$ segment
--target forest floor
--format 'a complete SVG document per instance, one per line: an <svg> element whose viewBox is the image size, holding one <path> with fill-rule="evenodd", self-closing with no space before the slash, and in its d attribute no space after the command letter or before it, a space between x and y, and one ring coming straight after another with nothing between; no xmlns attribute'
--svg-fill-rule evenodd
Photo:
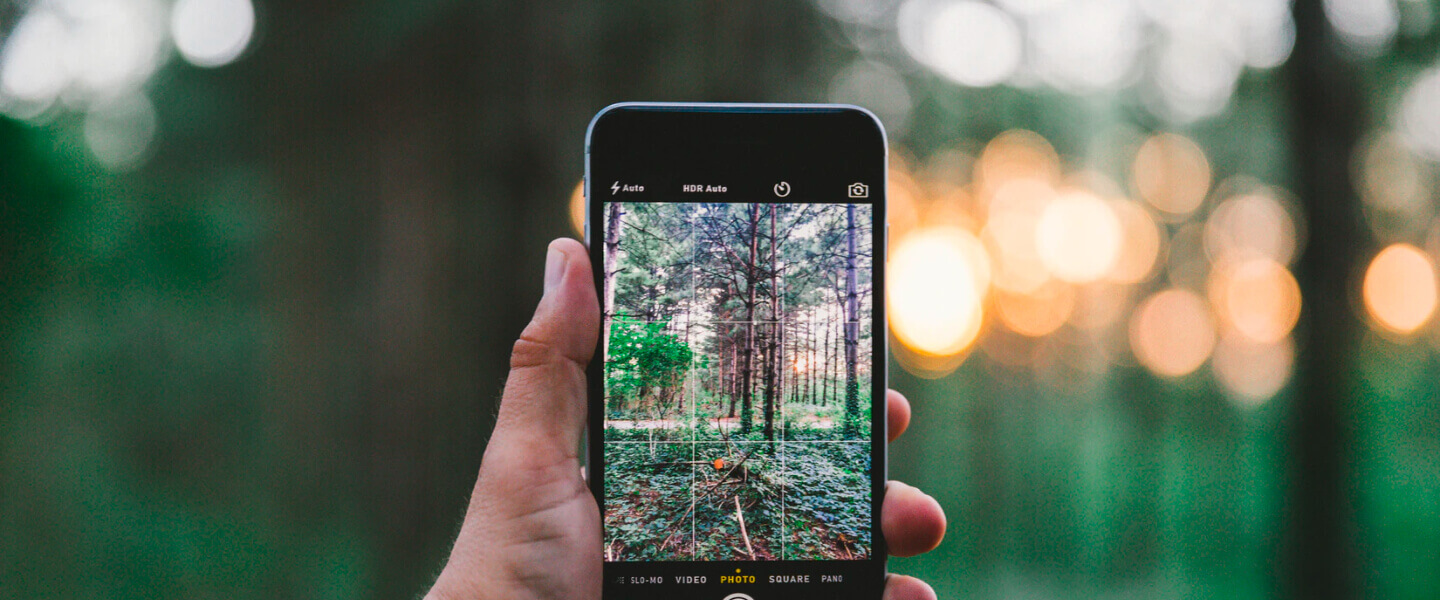
<svg viewBox="0 0 1440 600"><path fill-rule="evenodd" d="M870 448L868 443L754 442L660 442L650 444L616 443L606 444L605 516L606 560L855 560L870 556Z"/></svg>
<svg viewBox="0 0 1440 600"><path fill-rule="evenodd" d="M674 429L688 426L688 422L666 419L645 419L631 420L607 419L605 426L623 430L646 429ZM803 426L818 429L828 429L836 427L837 423L833 418L812 416L792 421ZM727 431L734 430L740 426L739 418L722 417L707 419L707 423L714 425L719 429Z"/></svg>

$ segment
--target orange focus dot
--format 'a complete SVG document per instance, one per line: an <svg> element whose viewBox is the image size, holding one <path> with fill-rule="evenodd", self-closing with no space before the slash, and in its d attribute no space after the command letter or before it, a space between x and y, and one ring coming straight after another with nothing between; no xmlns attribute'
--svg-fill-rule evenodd
<svg viewBox="0 0 1440 600"><path fill-rule="evenodd" d="M725 462L722 458L718 458L713 460L713 465L716 470L721 470L725 467Z"/></svg>
<svg viewBox="0 0 1440 600"><path fill-rule="evenodd" d="M1429 321L1437 306L1437 285L1434 267L1427 255L1417 247L1407 244L1393 244L1380 252L1372 261L1366 272L1363 285L1364 303L1371 317L1382 327L1393 332L1403 334L1412 333Z"/></svg>

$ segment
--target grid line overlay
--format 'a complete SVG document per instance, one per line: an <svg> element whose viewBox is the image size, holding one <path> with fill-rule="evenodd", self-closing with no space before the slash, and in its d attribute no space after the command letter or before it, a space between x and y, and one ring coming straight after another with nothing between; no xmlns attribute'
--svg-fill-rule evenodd
<svg viewBox="0 0 1440 600"><path fill-rule="evenodd" d="M715 439L701 439L698 432L701 417L698 405L703 385L700 372L700 352L691 357L681 396L689 405L685 439L655 439L654 430L665 425L642 426L649 431L648 440L602 440L605 445L650 445L653 453L656 445L690 445L690 509L687 517L690 522L690 560L703 561L728 559L701 559L698 541L699 499L697 495L698 476L697 470L700 466L699 444L705 444L723 447L768 445L777 456L767 457L758 450L751 450L762 458L777 460L779 467L780 523L779 560L787 560L790 544L788 526L788 491L794 480L787 457L790 448L837 444L862 446L867 459L874 442L870 423L865 424L866 437L861 439L816 439L800 440L788 439L790 434L786 395L786 381L795 382L799 376L783 366L775 369L774 428L775 440L729 439L724 431L739 432L741 424L733 422L727 425L717 416L717 425L722 437ZM768 336L784 338L793 333L810 344L807 348L816 348L819 344L819 331L832 327L839 336L848 324L863 326L866 320L827 319L813 311L802 318L756 319L745 320L723 319L694 319L699 296L699 223L705 216L696 209L683 217L688 223L691 239L690 264L684 269L689 278L689 295L681 301L680 316L668 319L629 319L634 324L667 324L667 330L683 335L687 344L708 341L701 335L707 332L713 338L719 338L721 325L743 325L758 329L769 328ZM833 375L824 374L836 387L835 402L844 402L844 368L838 365ZM642 428L637 419L610 419L608 408L604 413L604 432L608 434L613 422L630 421L632 430ZM861 352L859 357L869 377L873 377L872 352ZM754 357L762 351L752 350L752 360L758 364L751 367L751 386L758 387L755 376L766 367L758 365L759 359ZM789 275L783 271L775 276L777 288L790 288ZM781 358L791 354L782 341L770 341L776 345L775 353ZM763 406L761 395L751 391L752 405L757 401ZM868 488L874 465L866 469L865 481ZM827 429L840 430L842 424L837 418ZM865 235L873 242L873 220ZM873 550L873 536L867 545L867 554ZM867 298L863 301L865 309L873 309ZM717 382L723 381L723 376L717 374ZM724 386L714 383L715 391ZM865 270L873 274L873 265ZM873 331L867 338L873 340ZM812 349L803 352L818 353ZM784 362L783 358L771 359Z"/></svg>

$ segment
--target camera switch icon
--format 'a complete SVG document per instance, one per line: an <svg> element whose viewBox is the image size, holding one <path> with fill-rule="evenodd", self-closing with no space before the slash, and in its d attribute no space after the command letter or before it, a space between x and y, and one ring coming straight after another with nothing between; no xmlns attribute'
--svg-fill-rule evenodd
<svg viewBox="0 0 1440 600"><path fill-rule="evenodd" d="M869 190L867 185L863 183L858 182L848 185L848 196L851 198L868 198Z"/></svg>

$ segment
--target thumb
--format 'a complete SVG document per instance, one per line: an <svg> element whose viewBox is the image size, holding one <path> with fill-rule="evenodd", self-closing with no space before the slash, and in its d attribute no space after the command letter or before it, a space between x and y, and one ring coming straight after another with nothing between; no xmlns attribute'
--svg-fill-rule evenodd
<svg viewBox="0 0 1440 600"><path fill-rule="evenodd" d="M574 239L559 239L549 245L545 274L545 291L533 318L516 341L494 431L486 448L471 503L450 558L430 594L432 598L473 597L486 589L495 597L523 597L506 591L554 581L533 574L546 568L583 562L581 556L595 557L593 565L568 572L575 578L593 578L598 598L599 514L581 479L578 464L578 444L586 419L586 367L598 339L598 304L587 249ZM551 594L542 597L577 597L573 594ZM586 582L568 581L579 590Z"/></svg>
<svg viewBox="0 0 1440 600"><path fill-rule="evenodd" d="M547 462L564 458L575 458L586 417L586 388L585 367L592 357L598 337L599 309L587 249L576 240L565 238L552 241L547 252L544 294L531 321L513 347L510 373L505 385L491 447L501 444Z"/></svg>

